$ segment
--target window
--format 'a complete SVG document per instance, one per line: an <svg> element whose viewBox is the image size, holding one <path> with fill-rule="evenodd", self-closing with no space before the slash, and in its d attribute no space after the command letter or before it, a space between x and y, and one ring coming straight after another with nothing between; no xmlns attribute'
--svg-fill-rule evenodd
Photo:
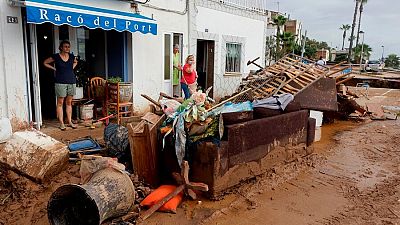
<svg viewBox="0 0 400 225"><path fill-rule="evenodd" d="M226 64L225 71L228 73L240 73L241 71L241 44L233 43L227 43L226 46Z"/></svg>
<svg viewBox="0 0 400 225"><path fill-rule="evenodd" d="M86 60L86 41L88 41L89 37L89 32L88 28L87 28L79 27L81 28L77 28L77 43L78 55L82 60Z"/></svg>

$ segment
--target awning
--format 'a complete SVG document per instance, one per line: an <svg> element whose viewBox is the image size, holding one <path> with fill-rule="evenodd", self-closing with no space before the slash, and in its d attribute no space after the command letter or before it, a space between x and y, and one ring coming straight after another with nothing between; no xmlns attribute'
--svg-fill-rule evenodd
<svg viewBox="0 0 400 225"><path fill-rule="evenodd" d="M86 27L92 29L100 28L105 30L109 30L113 29L122 32L122 31L135 32L140 32L144 34L150 33L156 36L157 32L157 25L155 20L141 15L127 12L123 12L99 8L62 2L47 0L25 0L27 15L27 22L29 23L40 24L48 22L57 25L61 25L66 24L75 27L85 26Z"/></svg>

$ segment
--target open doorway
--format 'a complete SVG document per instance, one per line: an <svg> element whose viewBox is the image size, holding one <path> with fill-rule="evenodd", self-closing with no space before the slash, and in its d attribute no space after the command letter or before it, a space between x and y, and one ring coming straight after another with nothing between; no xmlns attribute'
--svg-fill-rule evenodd
<svg viewBox="0 0 400 225"><path fill-rule="evenodd" d="M44 24L32 25L26 29L30 40L28 43L30 71L31 103L34 121L42 125L44 121L50 122L57 119L56 112L56 101L54 85L55 83L54 72L44 67L43 63L45 59L58 52L58 44L63 40L69 40L71 43L71 51L79 60L78 66L85 64L83 73L75 71L77 78L77 87L82 87L85 92L84 97L78 100L87 98L86 90L88 89L89 79L96 76L106 79L111 76L120 77L123 82L128 80L127 60L128 54L126 49L128 36L128 32L107 31L100 29L91 30L82 27L76 28L67 25L57 26L45 22ZM73 114L77 113L77 109L74 109ZM76 118L75 114L72 118Z"/></svg>
<svg viewBox="0 0 400 225"><path fill-rule="evenodd" d="M198 84L200 88L204 91L208 88L214 85L214 57L215 41L198 39L197 42L197 48L196 67L198 75ZM213 97L213 89L209 94L210 97Z"/></svg>
<svg viewBox="0 0 400 225"><path fill-rule="evenodd" d="M36 25L38 53L38 59L39 70L40 96L42 119L47 120L56 119L56 101L54 83L54 71L51 70L44 67L43 63L45 59L51 56L55 53L54 48L54 40L53 25L48 23L43 23L45 24ZM68 34L68 26L61 26L59 30L60 30L60 38Z"/></svg>

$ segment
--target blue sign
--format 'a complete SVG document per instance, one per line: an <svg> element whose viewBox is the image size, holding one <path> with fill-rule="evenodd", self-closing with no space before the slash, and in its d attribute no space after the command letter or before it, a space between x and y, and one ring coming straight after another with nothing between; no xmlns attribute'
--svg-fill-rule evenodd
<svg viewBox="0 0 400 225"><path fill-rule="evenodd" d="M45 0L26 0L27 20L28 23L40 24L48 22L57 25L61 25L66 24L75 27L85 26L86 27L92 29L100 28L105 30L109 30L113 29L122 32L122 31L135 32L140 32L144 34L150 33L157 36L157 25L154 20L137 14L121 12L110 10L78 5Z"/></svg>

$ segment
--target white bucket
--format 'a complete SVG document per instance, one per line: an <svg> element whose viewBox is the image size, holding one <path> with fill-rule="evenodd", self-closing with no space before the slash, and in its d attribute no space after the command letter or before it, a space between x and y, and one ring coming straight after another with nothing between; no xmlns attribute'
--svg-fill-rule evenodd
<svg viewBox="0 0 400 225"><path fill-rule="evenodd" d="M82 99L83 97L83 87L76 87L76 92L74 96L73 95L73 99Z"/></svg>
<svg viewBox="0 0 400 225"><path fill-rule="evenodd" d="M0 118L0 143L4 143L5 142L12 136L12 128L10 120L7 118Z"/></svg>
<svg viewBox="0 0 400 225"><path fill-rule="evenodd" d="M87 105L82 105L80 108L80 118L83 120L91 120L93 117L93 110L94 104L89 104Z"/></svg>
<svg viewBox="0 0 400 225"><path fill-rule="evenodd" d="M310 116L308 117L316 119L316 127L321 127L322 125L323 116L323 112L318 111L310 110Z"/></svg>

